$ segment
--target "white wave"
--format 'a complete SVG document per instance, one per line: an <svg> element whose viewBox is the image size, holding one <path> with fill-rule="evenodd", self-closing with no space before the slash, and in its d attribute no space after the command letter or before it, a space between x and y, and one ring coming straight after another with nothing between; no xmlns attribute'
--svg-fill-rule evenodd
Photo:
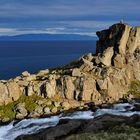
<svg viewBox="0 0 140 140"><path fill-rule="evenodd" d="M93 119L94 118L93 113L92 111L77 111L73 113L72 113L67 116L66 116L63 117L62 115L61 119Z"/></svg>
<svg viewBox="0 0 140 140"><path fill-rule="evenodd" d="M12 123L8 125L0 127L0 140L14 140L17 136L25 134L30 134L38 132L41 129L51 127L57 125L59 121L59 116L55 116L48 118L36 119L38 118L34 119L27 119L23 120L18 123L14 125L14 123Z"/></svg>
<svg viewBox="0 0 140 140"><path fill-rule="evenodd" d="M134 108L133 104L127 103L121 103L113 105L112 109L122 111L130 110Z"/></svg>
<svg viewBox="0 0 140 140"><path fill-rule="evenodd" d="M101 116L106 114L120 116L124 116L129 117L136 114L139 115L140 115L140 112L135 112L137 111L133 112L129 111L128 112L115 110L111 109L98 109L94 114L95 117Z"/></svg>
<svg viewBox="0 0 140 140"><path fill-rule="evenodd" d="M13 127L13 123L15 122L12 122L8 125L0 127L0 140L4 140L3 136L8 134L6 133L11 130Z"/></svg>

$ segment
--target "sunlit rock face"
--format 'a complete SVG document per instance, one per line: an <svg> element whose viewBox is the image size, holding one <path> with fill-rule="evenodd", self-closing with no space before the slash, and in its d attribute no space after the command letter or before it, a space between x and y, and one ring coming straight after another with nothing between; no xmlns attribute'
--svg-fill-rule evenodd
<svg viewBox="0 0 140 140"><path fill-rule="evenodd" d="M25 95L30 96L35 94L41 96L45 98L51 98L58 97L63 100L73 100L89 102L93 102L96 104L108 103L112 103L117 101L122 98L129 91L130 85L131 80L140 80L140 44L140 27L132 27L127 24L121 23L117 23L105 30L96 32L99 39L97 42L96 54L91 53L83 56L79 59L63 67L55 69L48 70L42 70L35 74L29 74L28 72L24 72L21 76L16 77L15 79L11 79L6 81L2 80L0 82L0 105L5 104L17 100L21 95ZM133 97L130 92L129 98Z"/></svg>

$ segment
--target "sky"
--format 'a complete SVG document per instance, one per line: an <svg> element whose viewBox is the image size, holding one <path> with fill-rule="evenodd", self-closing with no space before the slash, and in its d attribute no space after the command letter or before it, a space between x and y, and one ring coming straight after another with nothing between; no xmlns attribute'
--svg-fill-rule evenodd
<svg viewBox="0 0 140 140"><path fill-rule="evenodd" d="M140 0L0 0L0 36L6 35L29 34L47 33L52 34L77 34L84 35L95 36L96 31L101 30L107 28L113 24L120 21L122 19L131 25L136 26L140 25Z"/></svg>

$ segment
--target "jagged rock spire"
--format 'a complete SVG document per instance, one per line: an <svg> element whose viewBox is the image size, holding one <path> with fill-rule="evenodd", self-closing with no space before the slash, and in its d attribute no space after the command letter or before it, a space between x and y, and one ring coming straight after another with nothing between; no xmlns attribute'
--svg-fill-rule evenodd
<svg viewBox="0 0 140 140"><path fill-rule="evenodd" d="M121 22L113 25L108 29L100 31L99 31L96 33L99 38L99 39L97 42L96 55L101 55L100 58L103 62L102 58L103 59L108 57L105 55L110 55L109 59L104 61L112 61L113 66L114 64L114 62L113 62L118 55L119 55L119 58L122 58L118 61L122 60L123 62L121 63L125 63L131 59L135 56L135 52L139 50L140 48L140 28L138 27L132 27L125 23ZM108 50L111 50L111 51L110 54ZM112 49L114 50L113 51L113 53L112 53ZM113 48L111 49L109 49L107 48ZM106 65L108 65L111 63L109 62L110 63ZM126 62L123 61L127 60L126 61ZM112 60L109 60L110 59Z"/></svg>

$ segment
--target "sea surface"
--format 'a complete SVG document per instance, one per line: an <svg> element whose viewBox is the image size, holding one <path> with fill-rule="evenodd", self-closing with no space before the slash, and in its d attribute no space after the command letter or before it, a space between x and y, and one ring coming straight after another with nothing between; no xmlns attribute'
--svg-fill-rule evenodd
<svg viewBox="0 0 140 140"><path fill-rule="evenodd" d="M52 68L65 65L66 64L74 60L79 58L80 56L90 52L95 52L96 46L95 48L96 41L92 40L94 41L10 41L8 42L4 41L0 41L0 79L9 79L19 75L24 71L26 70L30 72L30 73L34 73L42 69Z"/></svg>

